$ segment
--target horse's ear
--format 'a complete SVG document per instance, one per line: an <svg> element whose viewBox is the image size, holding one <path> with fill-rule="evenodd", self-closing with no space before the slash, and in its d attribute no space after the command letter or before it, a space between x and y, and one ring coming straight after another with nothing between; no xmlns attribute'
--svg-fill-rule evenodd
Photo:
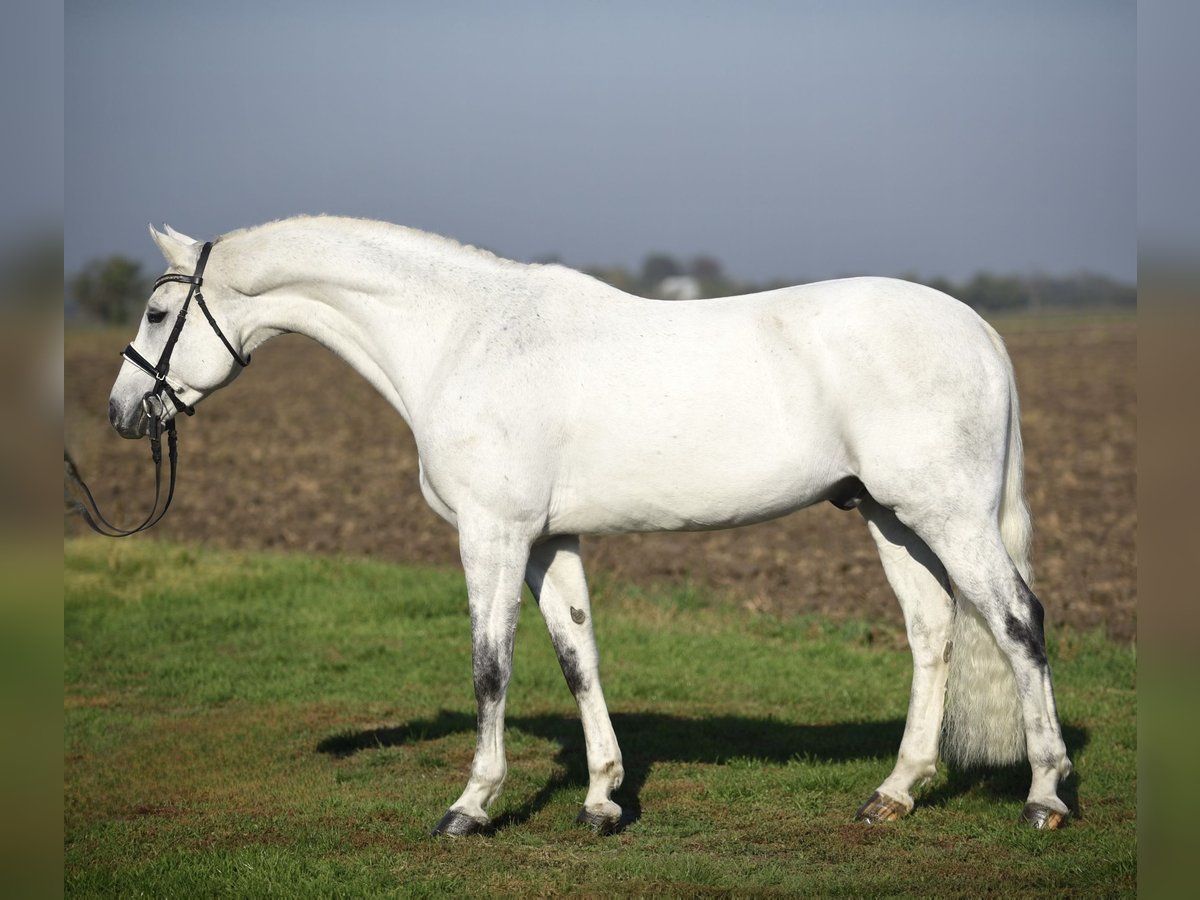
<svg viewBox="0 0 1200 900"><path fill-rule="evenodd" d="M193 267L198 257L199 249L199 243L188 237L166 226L166 233L160 232L151 224L149 228L150 234L164 256L167 263L172 266L184 269Z"/></svg>
<svg viewBox="0 0 1200 900"><path fill-rule="evenodd" d="M165 232L171 237L181 242L192 244L198 244L200 242L174 229L168 224L164 224Z"/></svg>

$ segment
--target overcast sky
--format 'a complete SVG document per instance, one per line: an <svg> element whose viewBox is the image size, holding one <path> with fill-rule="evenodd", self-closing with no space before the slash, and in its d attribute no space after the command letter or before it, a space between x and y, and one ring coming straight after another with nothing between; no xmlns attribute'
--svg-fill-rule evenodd
<svg viewBox="0 0 1200 900"><path fill-rule="evenodd" d="M120 252L162 266L144 225L165 222L198 238L297 213L328 212L385 219L453 236L521 260L557 252L568 264L638 264L647 252L714 255L739 278L813 278L859 273L968 276L979 270L1065 274L1087 269L1132 281L1137 273L1135 3L1074 0L1031 2L645 2L629 3L305 2L101 3L67 0L65 27L65 268L70 273L90 258Z"/></svg>

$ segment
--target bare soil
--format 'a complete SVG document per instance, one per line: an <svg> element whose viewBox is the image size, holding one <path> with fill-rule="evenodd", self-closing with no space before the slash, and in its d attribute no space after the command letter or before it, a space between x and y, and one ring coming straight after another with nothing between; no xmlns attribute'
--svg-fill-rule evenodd
<svg viewBox="0 0 1200 900"><path fill-rule="evenodd" d="M172 510L155 530L137 538L203 542L224 547L341 554L432 565L458 565L456 534L426 507L417 484L417 453L406 425L368 385L333 355L303 338L288 335L262 348L238 383L204 401L196 418L180 423L180 484ZM1132 320L1046 319L999 322L1015 363L1021 397L1028 497L1035 520L1036 590L1047 608L1047 624L1104 630L1115 639L1133 639L1136 631L1136 327ZM725 532L617 536L585 539L590 576L637 584L685 583L723 593L750 608L782 615L811 612L900 624L899 611L860 516L825 504L773 522ZM154 494L146 442L122 441L106 422L107 396L128 334L110 332L69 333L66 340L65 442L110 517L125 523L139 520ZM73 515L65 522L68 535L87 531Z"/></svg>

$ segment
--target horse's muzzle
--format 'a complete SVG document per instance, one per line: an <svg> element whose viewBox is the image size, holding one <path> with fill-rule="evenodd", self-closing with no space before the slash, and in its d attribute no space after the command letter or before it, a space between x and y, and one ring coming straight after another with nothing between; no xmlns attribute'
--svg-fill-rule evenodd
<svg viewBox="0 0 1200 900"><path fill-rule="evenodd" d="M110 399L108 416L110 424L119 435L127 439L138 439L145 436L147 432L148 421L146 413L140 405L134 410L132 415L123 414L117 402Z"/></svg>

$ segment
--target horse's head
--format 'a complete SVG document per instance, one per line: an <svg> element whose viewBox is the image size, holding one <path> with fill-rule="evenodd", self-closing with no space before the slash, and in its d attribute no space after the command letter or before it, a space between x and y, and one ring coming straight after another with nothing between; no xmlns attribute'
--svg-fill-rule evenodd
<svg viewBox="0 0 1200 900"><path fill-rule="evenodd" d="M219 249L215 265L209 265L204 245L168 227L164 234L151 227L149 231L168 263L168 270L155 284L135 338L124 354L125 360L110 393L109 418L114 428L127 439L145 435L153 417L165 423L180 412L189 412L201 399L232 381L248 361L241 352L238 325L245 298L222 282Z"/></svg>

